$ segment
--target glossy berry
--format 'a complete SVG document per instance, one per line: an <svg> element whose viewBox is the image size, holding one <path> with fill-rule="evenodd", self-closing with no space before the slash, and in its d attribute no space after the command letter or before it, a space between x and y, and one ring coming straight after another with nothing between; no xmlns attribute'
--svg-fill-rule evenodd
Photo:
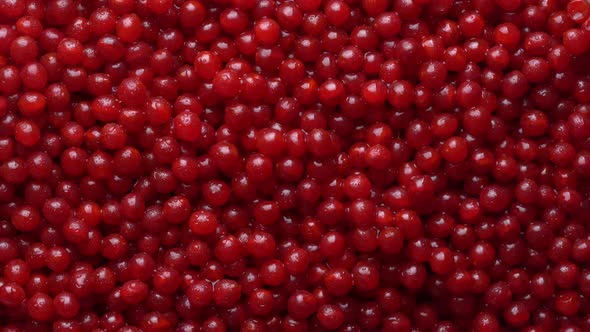
<svg viewBox="0 0 590 332"><path fill-rule="evenodd" d="M520 331L590 331L587 300L590 295L590 239L588 232L590 205L590 85L589 74L590 6L587 1L315 0L225 0L221 1L125 0L83 1L65 0L0 0L0 317L4 331L186 332L191 331Z"/></svg>

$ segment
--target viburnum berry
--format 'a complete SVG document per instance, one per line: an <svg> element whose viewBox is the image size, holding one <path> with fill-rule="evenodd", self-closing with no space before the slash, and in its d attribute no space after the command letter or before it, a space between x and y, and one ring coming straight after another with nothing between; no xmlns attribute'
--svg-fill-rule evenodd
<svg viewBox="0 0 590 332"><path fill-rule="evenodd" d="M264 331L340 330L345 331L589 331L587 300L590 293L589 181L590 87L587 68L590 34L590 6L587 1L313 0L138 1L0 0L0 282L0 319L9 331Z"/></svg>

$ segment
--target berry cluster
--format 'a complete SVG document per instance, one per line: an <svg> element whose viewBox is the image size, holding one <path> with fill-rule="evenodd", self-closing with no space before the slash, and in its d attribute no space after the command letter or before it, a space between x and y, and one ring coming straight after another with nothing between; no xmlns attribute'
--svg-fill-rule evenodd
<svg viewBox="0 0 590 332"><path fill-rule="evenodd" d="M386 332L590 332L590 4L581 0L0 0L0 332L221 332L381 331Z"/></svg>

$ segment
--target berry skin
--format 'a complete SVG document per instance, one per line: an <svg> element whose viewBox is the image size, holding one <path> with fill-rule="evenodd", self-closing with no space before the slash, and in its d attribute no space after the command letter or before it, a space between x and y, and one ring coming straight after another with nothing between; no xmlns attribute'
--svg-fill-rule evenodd
<svg viewBox="0 0 590 332"><path fill-rule="evenodd" d="M460 0L216 0L104 0L99 2L67 0L0 0L0 317L5 331L187 332L192 331L483 331L590 331L587 299L590 295L590 105L590 4L584 0Z"/></svg>

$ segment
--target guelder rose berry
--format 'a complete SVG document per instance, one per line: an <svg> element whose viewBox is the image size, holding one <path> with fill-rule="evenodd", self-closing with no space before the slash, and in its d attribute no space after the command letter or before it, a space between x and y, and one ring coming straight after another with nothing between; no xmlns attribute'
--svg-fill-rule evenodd
<svg viewBox="0 0 590 332"><path fill-rule="evenodd" d="M261 331L590 331L590 259L590 153L590 84L589 75L590 5L587 1L313 0L142 1L0 0L0 299L0 317L7 331L116 331L120 332Z"/></svg>

